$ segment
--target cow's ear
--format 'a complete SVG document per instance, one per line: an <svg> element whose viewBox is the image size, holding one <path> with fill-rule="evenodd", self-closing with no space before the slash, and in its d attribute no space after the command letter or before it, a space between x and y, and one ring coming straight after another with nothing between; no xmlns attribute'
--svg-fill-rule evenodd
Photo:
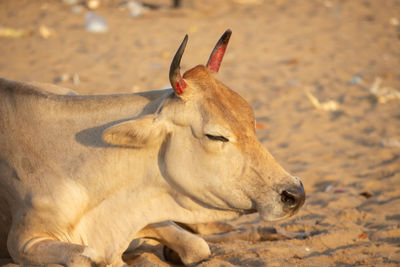
<svg viewBox="0 0 400 267"><path fill-rule="evenodd" d="M148 115L137 119L124 122L114 125L108 128L103 132L102 137L103 141L109 144L118 146L129 147L136 147L138 148L148 146L156 143L160 141L165 134L165 129L164 125L160 122L155 120L155 115Z"/></svg>

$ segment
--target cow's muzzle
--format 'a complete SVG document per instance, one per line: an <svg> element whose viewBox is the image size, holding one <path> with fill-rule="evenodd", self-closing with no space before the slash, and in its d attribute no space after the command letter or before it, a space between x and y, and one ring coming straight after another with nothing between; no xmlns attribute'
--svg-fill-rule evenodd
<svg viewBox="0 0 400 267"><path fill-rule="evenodd" d="M283 204L283 209L284 211L292 214L296 213L303 204L304 204L305 200L305 193L303 185L300 180L299 182L299 186L294 186L286 189L281 192L281 200Z"/></svg>

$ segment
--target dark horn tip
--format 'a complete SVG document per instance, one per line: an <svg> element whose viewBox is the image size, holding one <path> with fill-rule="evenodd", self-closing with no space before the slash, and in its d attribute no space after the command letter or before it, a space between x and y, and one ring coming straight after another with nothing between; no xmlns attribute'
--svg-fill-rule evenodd
<svg viewBox="0 0 400 267"><path fill-rule="evenodd" d="M188 38L188 34L185 34L185 36L183 41L186 45Z"/></svg>
<svg viewBox="0 0 400 267"><path fill-rule="evenodd" d="M182 55L185 49L186 45L188 41L188 34L186 34L176 54L180 56Z"/></svg>
<svg viewBox="0 0 400 267"><path fill-rule="evenodd" d="M229 29L227 29L221 38L221 41L222 39L223 43L227 43L229 40L232 33L233 32Z"/></svg>

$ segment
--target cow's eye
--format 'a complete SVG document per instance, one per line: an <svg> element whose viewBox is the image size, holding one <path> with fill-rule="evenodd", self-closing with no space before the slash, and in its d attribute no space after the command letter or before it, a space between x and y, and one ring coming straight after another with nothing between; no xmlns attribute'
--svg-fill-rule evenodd
<svg viewBox="0 0 400 267"><path fill-rule="evenodd" d="M221 136L216 136L208 134L206 134L206 137L211 140L215 141L228 142L229 142L229 139L225 138L227 137Z"/></svg>

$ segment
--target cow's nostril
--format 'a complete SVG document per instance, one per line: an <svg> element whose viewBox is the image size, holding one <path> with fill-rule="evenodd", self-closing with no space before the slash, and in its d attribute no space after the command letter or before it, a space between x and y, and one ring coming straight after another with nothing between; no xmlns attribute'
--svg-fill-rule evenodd
<svg viewBox="0 0 400 267"><path fill-rule="evenodd" d="M283 190L281 194L281 200L284 206L283 209L288 212L290 212L293 214L304 204L305 200L305 193L302 184L300 184L300 187L294 187L289 189Z"/></svg>
<svg viewBox="0 0 400 267"><path fill-rule="evenodd" d="M296 205L296 197L292 194L285 190L281 193L281 200L285 205L292 206Z"/></svg>

